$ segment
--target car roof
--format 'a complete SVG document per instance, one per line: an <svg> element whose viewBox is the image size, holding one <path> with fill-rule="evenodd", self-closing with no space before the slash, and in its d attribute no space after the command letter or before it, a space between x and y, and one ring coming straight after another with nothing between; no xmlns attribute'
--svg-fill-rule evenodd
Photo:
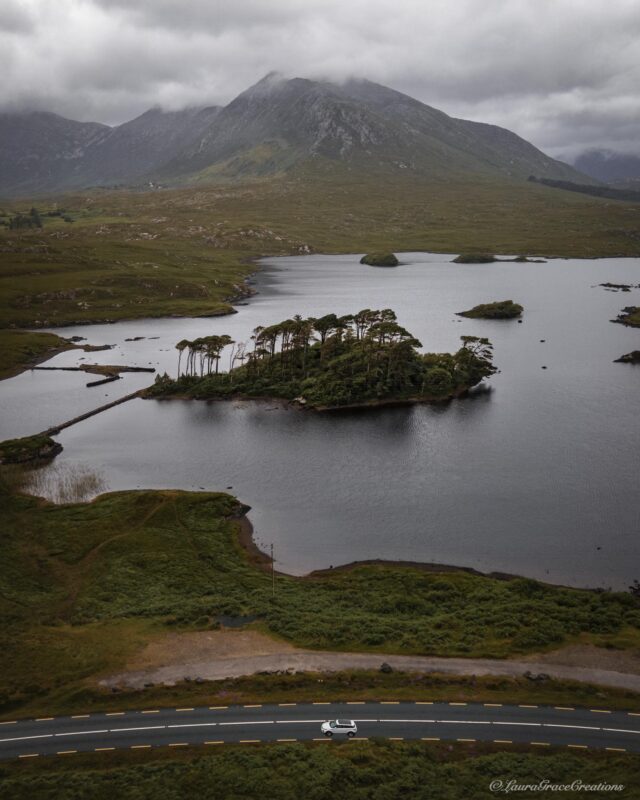
<svg viewBox="0 0 640 800"><path fill-rule="evenodd" d="M354 723L355 724L353 720L341 719L337 719L336 722L338 725L345 726L354 726Z"/></svg>

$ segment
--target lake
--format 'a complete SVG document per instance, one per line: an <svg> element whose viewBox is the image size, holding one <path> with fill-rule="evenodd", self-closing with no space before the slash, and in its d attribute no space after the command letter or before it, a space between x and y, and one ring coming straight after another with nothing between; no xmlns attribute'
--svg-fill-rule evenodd
<svg viewBox="0 0 640 800"><path fill-rule="evenodd" d="M46 364L118 363L152 367L176 374L178 340L220 332L247 342L253 328L292 316L352 313L362 308L394 308L399 322L422 341L425 351L453 351L463 334L486 336L493 342L498 373L469 397L444 404L325 414L283 408L274 403L159 401L134 400L74 426L56 437L66 448L54 464L85 464L100 471L109 489L172 487L230 491L253 508L249 514L259 546L273 543L279 569L296 574L366 558L433 562L520 574L567 585L624 588L640 574L640 428L638 424L640 367L613 363L614 358L640 347L640 331L610 322L624 306L640 303L640 290L613 293L597 286L601 282L640 283L640 259L552 260L544 264L455 265L448 254L399 253L403 265L392 269L365 267L355 255L267 258L253 281L258 293L234 315L220 318L144 320L57 330L63 336L82 335L94 344L113 343L111 352L65 352ZM33 433L147 384L150 376L130 374L107 386L87 389L85 374L34 371L0 383L1 438ZM523 323L464 319L454 315L479 303L509 298L524 305Z"/></svg>

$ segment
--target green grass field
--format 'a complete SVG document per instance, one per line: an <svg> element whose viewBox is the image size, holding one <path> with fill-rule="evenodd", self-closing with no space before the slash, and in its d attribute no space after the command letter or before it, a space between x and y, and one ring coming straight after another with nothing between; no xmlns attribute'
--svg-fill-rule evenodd
<svg viewBox="0 0 640 800"><path fill-rule="evenodd" d="M3 494L4 522L0 548L0 614L2 625L0 712L23 713L35 706L62 708L96 701L95 693L85 693L96 676L121 668L144 643L166 631L215 628L217 615L258 615L262 629L303 647L390 653L501 657L546 649L577 639L611 647L638 647L640 640L640 608L631 595L549 587L528 579L505 581L462 573L429 573L412 567L368 566L306 578L278 576L275 599L271 595L271 577L250 561L238 540L237 501L229 495L172 491L138 491L107 494L88 504L57 506L27 496Z"/></svg>
<svg viewBox="0 0 640 800"><path fill-rule="evenodd" d="M544 778L551 784L623 784L625 791L561 791L563 797L574 798L585 796L600 800L614 796L633 798L640 796L640 756L600 752L576 753L558 750L533 754L513 745L509 752L497 752L494 744L449 745L374 740L349 743L291 744L226 746L212 750L182 748L180 753L168 748L141 753L132 752L67 756L0 766L2 800L143 800L170 800L187 797L215 800L225 798L272 798L276 800L324 800L328 797L376 800L394 800L405 797L414 800L487 800L502 794L490 788L493 781L538 785ZM528 800L557 792L516 790L513 795Z"/></svg>

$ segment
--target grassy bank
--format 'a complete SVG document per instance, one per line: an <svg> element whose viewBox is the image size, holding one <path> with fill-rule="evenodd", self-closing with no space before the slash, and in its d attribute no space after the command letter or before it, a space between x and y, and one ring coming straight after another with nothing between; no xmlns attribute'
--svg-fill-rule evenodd
<svg viewBox="0 0 640 800"><path fill-rule="evenodd" d="M17 374L30 365L38 363L62 351L74 346L68 342L52 333L0 329L0 380ZM0 263L0 276L2 273L2 268Z"/></svg>
<svg viewBox="0 0 640 800"><path fill-rule="evenodd" d="M524 747L512 746L509 752L497 752L496 744L447 745L374 740L340 744L227 745L212 752L201 749L160 749L142 753L125 752L38 760L1 766L0 798L15 800L94 800L163 798L263 798L320 800L327 797L381 800L402 797L430 800L458 800L463 797L478 800L497 796L490 788L491 781L513 779L522 784L539 784L543 778L553 784L570 784L578 779L584 784L624 784L625 790L614 794L634 798L640 790L640 756L593 752L586 754L554 750L542 753L528 753ZM590 798L610 798L612 790L588 792ZM542 797L542 792L518 791L518 798ZM562 797L574 798L588 793L564 791Z"/></svg>
<svg viewBox="0 0 640 800"><path fill-rule="evenodd" d="M145 642L167 630L215 627L217 615L257 615L265 629L296 644L313 648L423 654L502 657L552 647L576 638L611 647L637 647L640 640L640 609L629 593L600 593L546 586L528 579L505 581L462 573L431 573L408 567L369 566L302 579L279 575L273 599L270 576L251 563L238 541L238 502L228 495L171 491L109 493L88 504L54 506L29 497L3 494L4 524L0 547L0 615L2 622L0 661L0 711L16 713L35 705L73 706L96 675L119 670Z"/></svg>

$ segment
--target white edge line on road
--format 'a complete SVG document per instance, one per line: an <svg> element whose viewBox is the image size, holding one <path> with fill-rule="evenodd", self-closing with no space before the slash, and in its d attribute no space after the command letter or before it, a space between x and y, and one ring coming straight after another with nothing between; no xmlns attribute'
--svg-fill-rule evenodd
<svg viewBox="0 0 640 800"><path fill-rule="evenodd" d="M497 725L510 726L528 726L541 727L543 723L519 722L509 722L495 721L491 724ZM574 727L572 726L560 726L563 727Z"/></svg>
<svg viewBox="0 0 640 800"><path fill-rule="evenodd" d="M603 729L599 727L589 726L571 725L563 724L543 723L544 727L548 727L565 728L583 730L595 730L599 731Z"/></svg>
<svg viewBox="0 0 640 800"><path fill-rule="evenodd" d="M53 738L53 734L44 734L42 735L35 735L23 737L17 737L4 739L0 740L0 743L9 742L22 741L29 740L47 738Z"/></svg>
<svg viewBox="0 0 640 800"><path fill-rule="evenodd" d="M621 732L631 734L640 734L640 730L620 729L606 728L602 728L601 730L609 732Z"/></svg>
<svg viewBox="0 0 640 800"><path fill-rule="evenodd" d="M216 726L219 724L225 724L223 723L191 723L189 724L171 724L166 727L169 728L184 728L205 727L211 727Z"/></svg>
<svg viewBox="0 0 640 800"><path fill-rule="evenodd" d="M138 731L155 730L166 729L167 725L160 725L158 726L129 727L125 728L111 729L110 728L109 733L123 732Z"/></svg>
<svg viewBox="0 0 640 800"><path fill-rule="evenodd" d="M92 734L96 734L109 733L109 729L104 729L100 730L88 730L59 733L53 735L57 737L68 736L79 736Z"/></svg>
<svg viewBox="0 0 640 800"><path fill-rule="evenodd" d="M221 726L239 725L274 724L274 721L243 721L239 722L222 722L216 723Z"/></svg>

